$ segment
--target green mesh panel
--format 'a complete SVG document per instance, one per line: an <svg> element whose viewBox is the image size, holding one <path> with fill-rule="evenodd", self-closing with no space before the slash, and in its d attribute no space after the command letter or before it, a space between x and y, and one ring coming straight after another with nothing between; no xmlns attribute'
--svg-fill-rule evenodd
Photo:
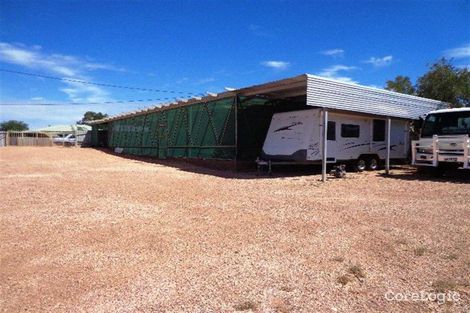
<svg viewBox="0 0 470 313"><path fill-rule="evenodd" d="M94 125L92 126L91 141L91 145L95 147L98 146L98 125Z"/></svg>
<svg viewBox="0 0 470 313"><path fill-rule="evenodd" d="M199 103L187 106L165 110L127 118L110 122L108 134L108 146L112 148L119 147L123 148L123 153L150 156L161 158L171 157L210 158L231 159L235 158L235 110L233 97L205 103ZM92 130L92 140L99 140L95 138Z"/></svg>
<svg viewBox="0 0 470 313"><path fill-rule="evenodd" d="M238 113L238 159L245 160L254 160L260 155L273 114L279 112L298 110L309 108L306 104L306 98L299 98L295 100L279 100L273 101L261 98L251 97L240 97Z"/></svg>

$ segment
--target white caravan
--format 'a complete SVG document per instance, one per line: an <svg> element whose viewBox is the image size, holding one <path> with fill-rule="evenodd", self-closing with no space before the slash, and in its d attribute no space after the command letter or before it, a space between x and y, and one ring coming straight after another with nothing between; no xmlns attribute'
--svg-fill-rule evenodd
<svg viewBox="0 0 470 313"><path fill-rule="evenodd" d="M452 167L457 168L470 169L470 108L460 108L458 109L448 109L432 111L426 117L421 130L420 139L412 142L412 164L421 167L425 167L439 169Z"/></svg>
<svg viewBox="0 0 470 313"><path fill-rule="evenodd" d="M374 170L378 168L379 162L386 158L386 146L387 134L386 119L374 116L351 113L343 113L329 112L327 130L327 163L353 163L356 169L360 171L367 169ZM323 131L322 120L322 109L307 109L309 110L293 111L274 114L263 146L261 158L272 163L283 162L319 163L322 159L322 135ZM406 159L409 151L409 121L402 119L391 119L391 131L390 158L395 159Z"/></svg>

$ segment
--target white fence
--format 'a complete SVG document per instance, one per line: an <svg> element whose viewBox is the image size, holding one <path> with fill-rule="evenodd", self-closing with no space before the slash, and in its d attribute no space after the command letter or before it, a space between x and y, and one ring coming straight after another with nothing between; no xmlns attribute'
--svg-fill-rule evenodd
<svg viewBox="0 0 470 313"><path fill-rule="evenodd" d="M0 143L0 146L52 146L53 142L52 138L46 134L38 132L15 132L10 131L6 132L2 132Z"/></svg>
<svg viewBox="0 0 470 313"><path fill-rule="evenodd" d="M74 139L70 141L61 140L71 133L70 132L64 133L58 133L56 132L52 133L29 131L20 132L12 131L0 131L0 147L11 146L45 146L62 145L66 146L85 145L89 144L90 140L90 131L77 131L73 133Z"/></svg>

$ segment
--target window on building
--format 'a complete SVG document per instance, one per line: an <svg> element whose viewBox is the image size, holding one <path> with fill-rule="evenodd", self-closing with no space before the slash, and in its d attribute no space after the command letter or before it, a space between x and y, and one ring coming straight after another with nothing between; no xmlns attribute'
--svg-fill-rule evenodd
<svg viewBox="0 0 470 313"><path fill-rule="evenodd" d="M360 136L360 127L359 125L349 124L342 124L341 127L341 137L346 138L359 138Z"/></svg>
<svg viewBox="0 0 470 313"><path fill-rule="evenodd" d="M330 121L328 121L327 130L327 140L335 141L336 139L336 122Z"/></svg>
<svg viewBox="0 0 470 313"><path fill-rule="evenodd" d="M385 141L385 128L386 130L385 124L385 120L380 120L374 119L373 122L373 141L377 142L384 141Z"/></svg>

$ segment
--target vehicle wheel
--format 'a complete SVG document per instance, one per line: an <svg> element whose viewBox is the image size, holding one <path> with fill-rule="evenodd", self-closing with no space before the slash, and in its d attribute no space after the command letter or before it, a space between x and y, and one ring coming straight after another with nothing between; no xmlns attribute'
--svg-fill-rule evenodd
<svg viewBox="0 0 470 313"><path fill-rule="evenodd" d="M360 158L356 160L355 165L354 167L357 172L361 172L365 170L367 166L366 163L365 159L361 158Z"/></svg>
<svg viewBox="0 0 470 313"><path fill-rule="evenodd" d="M376 157L372 157L368 160L367 165L368 170L374 171L379 169L379 162L377 158Z"/></svg>

